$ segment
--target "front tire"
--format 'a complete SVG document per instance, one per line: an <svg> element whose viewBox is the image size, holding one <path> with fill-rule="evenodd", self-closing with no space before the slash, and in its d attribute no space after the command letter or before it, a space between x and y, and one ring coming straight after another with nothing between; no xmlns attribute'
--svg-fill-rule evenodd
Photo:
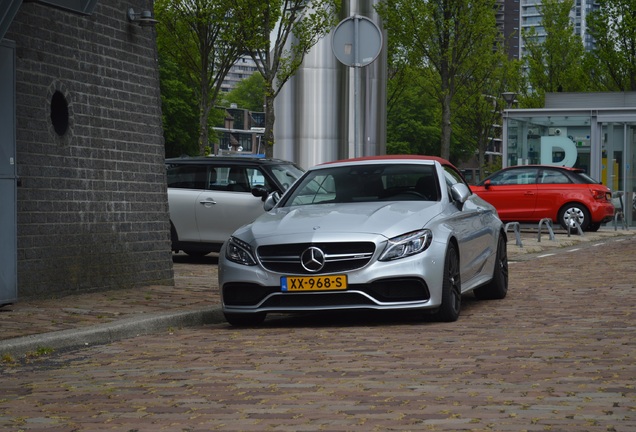
<svg viewBox="0 0 636 432"><path fill-rule="evenodd" d="M495 265L494 266L492 279L489 283L474 290L474 293L477 298L481 300L502 299L506 297L508 289L508 284L509 274L507 254L507 245L504 235L500 234L498 242Z"/></svg>
<svg viewBox="0 0 636 432"><path fill-rule="evenodd" d="M461 284L459 258L455 245L451 243L448 248L445 259L444 268L444 272L442 290L442 301L440 306L434 317L437 321L448 322L453 322L457 320L460 314L461 306Z"/></svg>
<svg viewBox="0 0 636 432"><path fill-rule="evenodd" d="M565 230L569 230L570 233L578 233L574 221L577 221L582 231L586 231L590 223L590 214L586 207L580 204L574 203L569 203L562 208L559 214L559 220L560 224Z"/></svg>

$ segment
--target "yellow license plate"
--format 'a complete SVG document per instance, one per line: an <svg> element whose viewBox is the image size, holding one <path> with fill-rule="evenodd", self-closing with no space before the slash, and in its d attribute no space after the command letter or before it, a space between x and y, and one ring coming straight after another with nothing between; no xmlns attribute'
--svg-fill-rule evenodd
<svg viewBox="0 0 636 432"><path fill-rule="evenodd" d="M283 292L314 291L347 290L347 279L346 275L330 275L328 276L293 276L281 277L281 288Z"/></svg>

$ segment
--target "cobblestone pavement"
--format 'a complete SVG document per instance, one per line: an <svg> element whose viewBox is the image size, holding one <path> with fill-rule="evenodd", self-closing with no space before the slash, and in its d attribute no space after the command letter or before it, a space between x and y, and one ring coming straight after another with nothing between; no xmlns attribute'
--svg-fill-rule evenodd
<svg viewBox="0 0 636 432"><path fill-rule="evenodd" d="M217 286L217 259L213 254L195 261L183 254L174 256L175 286L154 286L70 295L62 298L19 300L16 304L0 307L0 354L3 354L1 341L21 337L65 330L70 330L112 322L126 318L152 315L170 312L217 308L220 303ZM583 247L592 243L632 237L636 235L636 231L615 230L607 228L595 233L587 233L583 236L574 235L568 236L563 232L555 234L555 240L550 240L545 229L540 238L537 231L523 231L521 235L522 247L518 246L513 231L508 232L508 251L510 260L532 259L538 254L562 250L572 247Z"/></svg>
<svg viewBox="0 0 636 432"><path fill-rule="evenodd" d="M0 365L0 429L12 431L202 431L217 430L330 431L417 430L450 431L636 431L636 357L634 301L636 238L626 232L607 230L584 239L532 242L533 234L524 234L524 249L510 244L510 291L505 300L480 302L466 295L460 320L455 323L420 322L408 316L332 314L307 317L275 317L258 328L234 329L224 323L174 329L79 350L32 354L17 362L5 357ZM99 311L120 311L112 303L125 304L127 313L155 312L170 294L169 306L185 308L202 306L190 297L164 287L139 290L139 297L129 294L126 301L112 299L120 292L103 298ZM209 296L214 263L176 263L177 287L187 285L212 304L219 300ZM99 308L65 300L64 304L91 311ZM41 328L57 329L64 317L53 323L41 320ZM88 317L88 322L112 318L104 313L104 318ZM78 319L72 325L89 325Z"/></svg>

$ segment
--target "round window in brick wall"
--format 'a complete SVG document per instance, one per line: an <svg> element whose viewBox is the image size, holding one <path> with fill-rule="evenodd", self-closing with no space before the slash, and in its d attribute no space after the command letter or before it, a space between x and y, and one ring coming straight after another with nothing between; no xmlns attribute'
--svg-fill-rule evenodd
<svg viewBox="0 0 636 432"><path fill-rule="evenodd" d="M67 88L65 84L58 80L56 80L50 84L47 92L46 105L46 119L49 132L54 141L62 145L70 145L73 140L74 132L74 114L72 93Z"/></svg>
<svg viewBox="0 0 636 432"><path fill-rule="evenodd" d="M51 97L50 110L50 117L55 133L60 137L65 135L69 127L69 110L68 103L64 95L59 91L55 91Z"/></svg>

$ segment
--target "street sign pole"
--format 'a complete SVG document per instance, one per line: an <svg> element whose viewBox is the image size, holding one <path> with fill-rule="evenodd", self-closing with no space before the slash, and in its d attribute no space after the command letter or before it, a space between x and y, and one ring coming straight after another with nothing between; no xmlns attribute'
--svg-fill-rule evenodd
<svg viewBox="0 0 636 432"><path fill-rule="evenodd" d="M334 31L332 42L332 49L337 59L347 66L354 68L354 157L364 156L363 151L362 123L360 119L361 104L360 99L360 78L361 68L373 62L379 56L382 46L382 33L376 24L368 18L360 15L354 15L341 21Z"/></svg>

